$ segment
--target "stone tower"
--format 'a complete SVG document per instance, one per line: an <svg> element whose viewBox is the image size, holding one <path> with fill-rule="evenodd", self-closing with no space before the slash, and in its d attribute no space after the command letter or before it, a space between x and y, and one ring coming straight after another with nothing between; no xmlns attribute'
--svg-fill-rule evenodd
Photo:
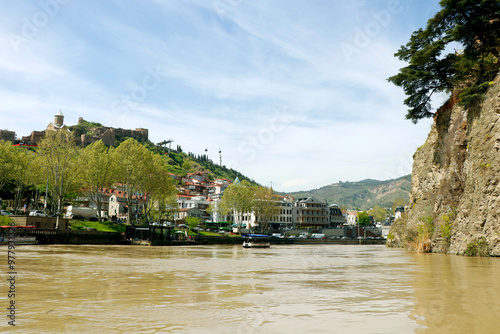
<svg viewBox="0 0 500 334"><path fill-rule="evenodd" d="M60 108L59 110L55 115L55 119L54 124L58 127L62 127L64 123L64 116L61 111Z"/></svg>

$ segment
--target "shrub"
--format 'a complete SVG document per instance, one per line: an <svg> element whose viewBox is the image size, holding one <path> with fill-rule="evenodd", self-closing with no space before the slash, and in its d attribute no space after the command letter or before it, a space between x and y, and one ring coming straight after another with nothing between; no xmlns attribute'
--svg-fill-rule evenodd
<svg viewBox="0 0 500 334"><path fill-rule="evenodd" d="M455 210L450 213L446 214L441 217L441 222L439 226L442 238L443 238L442 245L446 250L449 248L450 244L452 225L453 220L455 219L456 214Z"/></svg>
<svg viewBox="0 0 500 334"><path fill-rule="evenodd" d="M469 242L466 247L465 254L467 256L476 256L485 257L489 256L488 245L488 244L485 237L482 237L478 239L470 242Z"/></svg>
<svg viewBox="0 0 500 334"><path fill-rule="evenodd" d="M6 216L0 216L0 225L2 226L6 226L10 225L13 220L10 217Z"/></svg>
<svg viewBox="0 0 500 334"><path fill-rule="evenodd" d="M180 166L182 166L183 163L183 161L184 163L182 154L178 154L178 153L171 152L169 156L173 160Z"/></svg>
<svg viewBox="0 0 500 334"><path fill-rule="evenodd" d="M191 169L191 164L187 161L186 161L182 164L182 168L188 171Z"/></svg>
<svg viewBox="0 0 500 334"><path fill-rule="evenodd" d="M434 229L433 218L430 216L425 216L420 219L421 223L417 227L417 231L411 236L414 236L412 242L412 248L421 253L426 253L432 251L431 242L431 238L434 233Z"/></svg>

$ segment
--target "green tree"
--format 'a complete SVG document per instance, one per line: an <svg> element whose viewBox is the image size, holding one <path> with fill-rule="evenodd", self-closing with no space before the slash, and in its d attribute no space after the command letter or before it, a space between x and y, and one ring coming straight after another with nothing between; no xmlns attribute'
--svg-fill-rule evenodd
<svg viewBox="0 0 500 334"><path fill-rule="evenodd" d="M274 217L279 214L280 210L279 205L280 197L274 193L274 192L271 188L259 186L252 186L253 196L253 210L255 214L258 224L259 222L260 230L263 232L267 231L268 227L268 222Z"/></svg>
<svg viewBox="0 0 500 334"><path fill-rule="evenodd" d="M14 153L15 148L13 147L11 142L8 142L1 139L0 144L0 192L6 184L12 179L12 172L15 167L13 161L12 156Z"/></svg>
<svg viewBox="0 0 500 334"><path fill-rule="evenodd" d="M25 190L29 187L35 185L37 179L39 179L38 175L41 171L35 164L36 158L35 154L31 151L18 148L14 148L10 155L11 160L13 167L11 171L11 176L14 187L14 204L13 211L16 213L21 206Z"/></svg>
<svg viewBox="0 0 500 334"><path fill-rule="evenodd" d="M196 227L201 223L199 218L197 217L195 217L187 216L185 219L186 224L188 225L191 230L192 230Z"/></svg>
<svg viewBox="0 0 500 334"><path fill-rule="evenodd" d="M488 82L494 78L499 69L500 23L500 2L496 0L442 0L440 4L442 8L435 16L428 21L426 28L415 31L406 45L401 47L395 55L401 60L408 62L408 66L402 68L398 74L387 79L392 83L403 88L407 97L405 104L409 107L406 117L416 123L420 119L433 116L431 101L433 94L441 92L449 92L456 88L462 88L461 103L467 106L478 99L488 86ZM451 45L454 41L464 47L463 52L451 51Z"/></svg>
<svg viewBox="0 0 500 334"><path fill-rule="evenodd" d="M125 200L128 207L127 214L127 222L134 224L132 220L132 213L134 206L137 211L138 203L138 198L142 195L141 192L145 177L151 169L151 154L145 147L130 137L119 145L114 152L114 161L117 167L116 180L120 185L122 187L125 194Z"/></svg>
<svg viewBox="0 0 500 334"><path fill-rule="evenodd" d="M376 222L380 222L384 221L389 213L388 210L385 209L379 206L375 206L375 207L371 209L368 211L368 215L369 215L373 216Z"/></svg>
<svg viewBox="0 0 500 334"><path fill-rule="evenodd" d="M83 186L82 190L86 195L90 201L96 205L99 221L102 221L101 213L103 205L105 192L107 188L110 188L113 183L116 174L113 161L113 148L106 147L103 142L100 140L89 145L82 151L81 160L84 167L82 171L82 178Z"/></svg>
<svg viewBox="0 0 500 334"><path fill-rule="evenodd" d="M170 196L162 197L162 198L158 200L158 211L157 209L158 215L158 221L160 222L165 220L163 219L165 219L171 222L174 220L175 216L178 212L179 211L176 194L175 193ZM175 191L175 186L174 189Z"/></svg>
<svg viewBox="0 0 500 334"><path fill-rule="evenodd" d="M49 189L52 193L57 202L57 214L56 229L59 229L59 218L61 214L63 199L71 192L79 188L78 180L81 174L82 168L79 158L79 151L76 146L73 135L66 131L62 130L57 132L47 132L44 139L40 143L37 150L40 165L47 170L48 176Z"/></svg>
<svg viewBox="0 0 500 334"><path fill-rule="evenodd" d="M142 193L141 200L144 210L145 218L148 222L151 211L154 207L159 207L159 221L166 208L168 199L175 195L176 189L174 186L165 163L158 154L154 154L150 156L150 160L145 166L148 170L144 170L145 174L140 187Z"/></svg>
<svg viewBox="0 0 500 334"><path fill-rule="evenodd" d="M359 226L367 226L371 223L370 222L369 214L365 211L358 213L358 220Z"/></svg>
<svg viewBox="0 0 500 334"><path fill-rule="evenodd" d="M234 218L234 222L236 225L238 230L238 234L241 234L242 219L243 215L251 212L253 207L253 193L251 187L244 182L242 183L234 183L228 186L223 195L221 199L218 203L219 209L221 213L225 213L232 212Z"/></svg>
<svg viewBox="0 0 500 334"><path fill-rule="evenodd" d="M210 214L214 219L217 218L217 221L220 221L231 212L230 210L227 206L227 201L223 201L217 200L219 201L214 201L210 204L206 210L206 212Z"/></svg>

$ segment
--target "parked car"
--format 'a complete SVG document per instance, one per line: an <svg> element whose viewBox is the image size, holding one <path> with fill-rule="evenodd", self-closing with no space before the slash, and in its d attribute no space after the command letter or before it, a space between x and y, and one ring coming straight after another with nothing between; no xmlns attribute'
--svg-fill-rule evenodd
<svg viewBox="0 0 500 334"><path fill-rule="evenodd" d="M29 216L48 217L47 216L43 211L39 210L33 210L29 213Z"/></svg>
<svg viewBox="0 0 500 334"><path fill-rule="evenodd" d="M273 238L284 238L282 237L284 236L279 233L274 233L270 236Z"/></svg>
<svg viewBox="0 0 500 334"><path fill-rule="evenodd" d="M11 213L9 211L5 210L0 210L0 215L11 215Z"/></svg>

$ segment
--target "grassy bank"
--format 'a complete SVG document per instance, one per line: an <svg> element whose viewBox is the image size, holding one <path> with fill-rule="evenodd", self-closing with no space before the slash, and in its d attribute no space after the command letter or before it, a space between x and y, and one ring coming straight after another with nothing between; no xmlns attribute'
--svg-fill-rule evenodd
<svg viewBox="0 0 500 334"><path fill-rule="evenodd" d="M96 231L107 232L125 232L125 225L121 224L114 223L110 221L100 222L94 221L90 221L70 220L70 230L84 230L95 229Z"/></svg>

